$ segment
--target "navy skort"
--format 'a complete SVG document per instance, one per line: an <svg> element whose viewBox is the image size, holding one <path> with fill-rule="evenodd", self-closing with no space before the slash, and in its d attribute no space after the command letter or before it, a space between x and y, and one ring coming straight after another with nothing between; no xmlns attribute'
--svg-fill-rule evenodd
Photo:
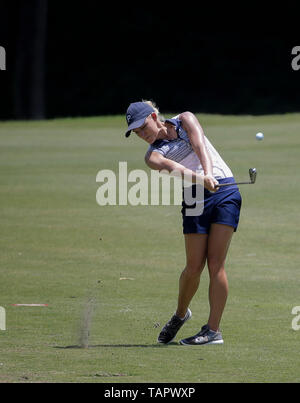
<svg viewBox="0 0 300 403"><path fill-rule="evenodd" d="M228 225L233 227L235 232L238 226L242 201L241 195L237 185L221 187L217 192L213 193L205 189L204 190L203 211L201 215L191 216L186 215L186 210L195 207L195 205L187 206L184 200L182 204L183 232L185 234L195 233L208 234L210 229L211 224L215 223ZM235 182L234 178L226 178L218 180L219 183L230 183ZM196 185L193 185L192 193L194 198L196 195Z"/></svg>

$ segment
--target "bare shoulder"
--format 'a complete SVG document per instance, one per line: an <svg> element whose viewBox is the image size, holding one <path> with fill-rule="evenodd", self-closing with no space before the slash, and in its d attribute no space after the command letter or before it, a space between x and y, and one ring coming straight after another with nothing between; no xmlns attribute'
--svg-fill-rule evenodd
<svg viewBox="0 0 300 403"><path fill-rule="evenodd" d="M187 120L195 119L196 117L193 113L189 111L186 111L184 112L179 115L179 119L182 121L189 121Z"/></svg>
<svg viewBox="0 0 300 403"><path fill-rule="evenodd" d="M151 168L153 168L153 164L157 164L158 163L165 158L159 153L154 151L148 150L145 155L144 159L146 164Z"/></svg>
<svg viewBox="0 0 300 403"><path fill-rule="evenodd" d="M189 128L192 126L200 124L197 118L193 113L189 111L185 111L179 115L179 119L180 119L184 128Z"/></svg>
<svg viewBox="0 0 300 403"><path fill-rule="evenodd" d="M196 139L197 140L203 140L204 132L202 127L197 117L191 112L187 111L179 115L180 121L181 119L183 129L185 130L189 137L192 142Z"/></svg>

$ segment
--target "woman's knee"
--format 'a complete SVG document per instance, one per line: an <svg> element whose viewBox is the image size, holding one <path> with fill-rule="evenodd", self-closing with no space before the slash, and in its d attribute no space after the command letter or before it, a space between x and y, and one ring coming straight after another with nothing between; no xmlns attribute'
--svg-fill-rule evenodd
<svg viewBox="0 0 300 403"><path fill-rule="evenodd" d="M185 267L184 271L188 276L192 277L196 277L200 276L205 266L205 262L196 263L192 263L188 262Z"/></svg>
<svg viewBox="0 0 300 403"><path fill-rule="evenodd" d="M211 258L207 260L208 269L210 277L214 277L224 273L225 271L225 265L223 260L221 261L217 259Z"/></svg>

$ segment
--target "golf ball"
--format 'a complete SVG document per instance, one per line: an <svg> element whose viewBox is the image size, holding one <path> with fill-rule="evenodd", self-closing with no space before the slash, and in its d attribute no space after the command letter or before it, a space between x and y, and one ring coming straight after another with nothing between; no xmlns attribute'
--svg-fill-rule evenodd
<svg viewBox="0 0 300 403"><path fill-rule="evenodd" d="M256 138L258 141L263 140L264 136L264 134L260 132L256 134Z"/></svg>

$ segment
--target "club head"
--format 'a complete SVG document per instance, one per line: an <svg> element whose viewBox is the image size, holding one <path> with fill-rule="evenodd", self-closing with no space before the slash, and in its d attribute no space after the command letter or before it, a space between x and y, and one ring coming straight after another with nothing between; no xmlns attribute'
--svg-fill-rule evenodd
<svg viewBox="0 0 300 403"><path fill-rule="evenodd" d="M250 168L249 171L250 180L252 184L254 184L256 180L257 173L256 168Z"/></svg>

